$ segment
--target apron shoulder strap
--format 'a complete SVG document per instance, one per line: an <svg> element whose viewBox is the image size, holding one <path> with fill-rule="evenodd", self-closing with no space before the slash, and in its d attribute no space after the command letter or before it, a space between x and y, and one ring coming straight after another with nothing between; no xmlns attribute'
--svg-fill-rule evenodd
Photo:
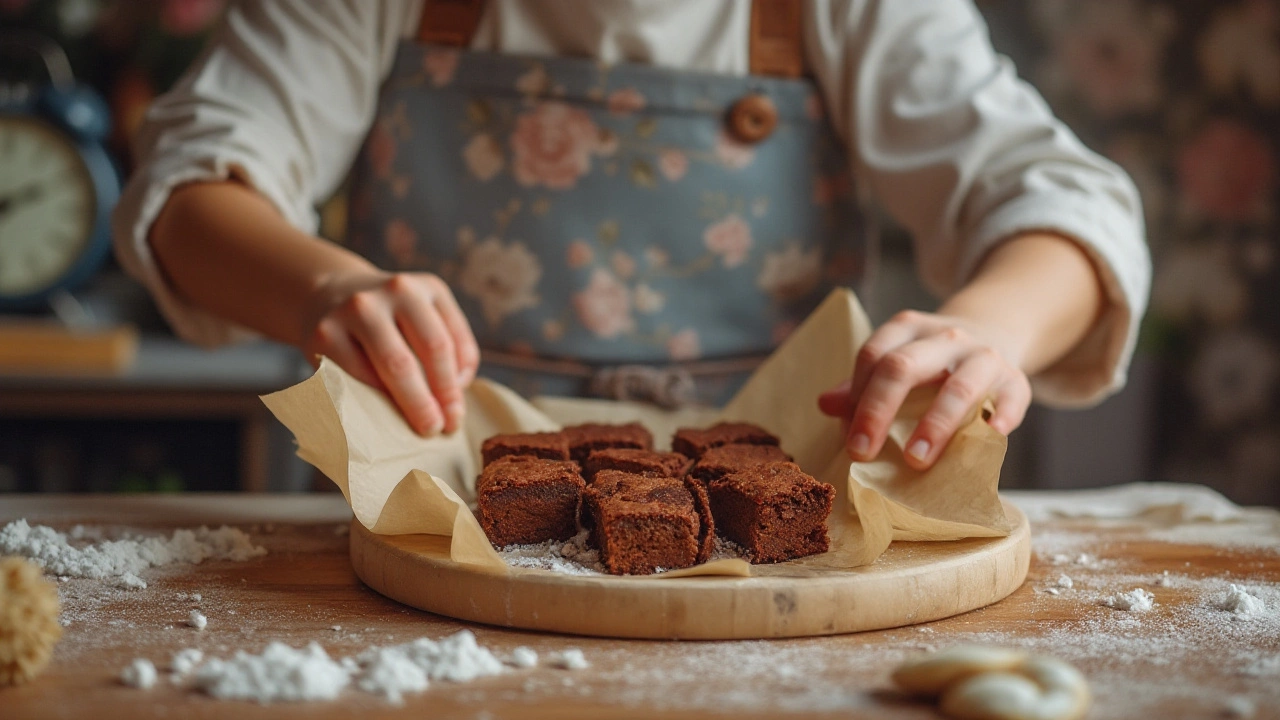
<svg viewBox="0 0 1280 720"><path fill-rule="evenodd" d="M793 78L799 77L805 73L803 38L803 20L801 0L752 0L749 54L749 65L751 74Z"/></svg>
<svg viewBox="0 0 1280 720"><path fill-rule="evenodd" d="M794 78L803 75L805 70L801 0L752 0L749 53L749 67L752 74ZM422 43L466 47L470 46L483 13L485 0L424 0L417 40Z"/></svg>
<svg viewBox="0 0 1280 720"><path fill-rule="evenodd" d="M484 0L423 0L421 18L417 38L420 43L465 47L469 47L475 34L484 9Z"/></svg>

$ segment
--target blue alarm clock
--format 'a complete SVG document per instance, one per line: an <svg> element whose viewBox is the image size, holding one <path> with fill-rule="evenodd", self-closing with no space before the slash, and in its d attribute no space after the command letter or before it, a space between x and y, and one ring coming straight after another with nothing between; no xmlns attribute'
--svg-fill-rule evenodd
<svg viewBox="0 0 1280 720"><path fill-rule="evenodd" d="M50 296L83 283L101 266L110 248L109 216L120 194L120 178L102 143L111 126L107 106L93 90L75 83L66 56L58 46L42 38L27 34L0 36L0 47L7 55L15 49L40 55L47 69L50 83L39 87L24 84L0 86L0 309L34 307L46 304Z"/></svg>

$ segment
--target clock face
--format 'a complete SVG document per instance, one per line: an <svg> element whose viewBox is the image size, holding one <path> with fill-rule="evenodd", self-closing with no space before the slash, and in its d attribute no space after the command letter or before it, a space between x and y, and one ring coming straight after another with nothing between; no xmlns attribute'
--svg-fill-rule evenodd
<svg viewBox="0 0 1280 720"><path fill-rule="evenodd" d="M16 297L40 291L56 283L74 264L86 247L93 229L96 199L90 174L74 145L48 124L29 117L0 115L0 296Z"/></svg>

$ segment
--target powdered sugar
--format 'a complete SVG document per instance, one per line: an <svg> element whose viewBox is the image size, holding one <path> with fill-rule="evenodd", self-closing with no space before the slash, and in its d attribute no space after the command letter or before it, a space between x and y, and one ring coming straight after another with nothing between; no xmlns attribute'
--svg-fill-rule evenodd
<svg viewBox="0 0 1280 720"><path fill-rule="evenodd" d="M106 580L122 588L145 589L146 583L137 575L146 569L177 563L197 564L208 559L243 561L266 554L266 550L253 544L249 536L239 529L224 526L213 531L206 527L176 530L170 537L126 537L114 540L105 539L103 530L78 526L65 534L46 526L30 526L24 518L9 523L0 530L0 555L17 555L30 559L49 573L60 576Z"/></svg>
<svg viewBox="0 0 1280 720"><path fill-rule="evenodd" d="M512 666L523 669L527 669L535 667L538 662L538 654L533 649L523 646L515 648L512 652L512 656L508 662Z"/></svg>
<svg viewBox="0 0 1280 720"><path fill-rule="evenodd" d="M1131 591L1117 593L1104 599L1101 604L1114 609L1132 612L1148 612L1154 607L1154 595L1142 588L1135 588Z"/></svg>
<svg viewBox="0 0 1280 720"><path fill-rule="evenodd" d="M187 621L187 624L197 630L203 630L207 625L207 617L202 613L194 609L190 611Z"/></svg>

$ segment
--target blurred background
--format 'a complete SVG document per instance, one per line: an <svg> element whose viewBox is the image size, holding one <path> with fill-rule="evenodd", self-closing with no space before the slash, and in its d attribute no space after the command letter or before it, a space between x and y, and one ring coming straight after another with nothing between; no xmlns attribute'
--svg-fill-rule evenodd
<svg viewBox="0 0 1280 720"><path fill-rule="evenodd" d="M1280 159L1280 0L989 0L980 4L996 44L1089 146L1126 167L1143 193L1155 270L1153 296L1127 389L1097 408L1069 413L1036 408L1012 439L1002 482L1005 487L1088 488L1143 479L1207 483L1240 503L1280 505L1280 285L1277 163ZM86 259L86 279L73 287L41 289L39 300L0 308L0 492L99 492L328 489L294 456L291 438L266 412L256 397L304 378L310 370L294 351L264 342L206 353L173 339L146 295L110 260ZM37 31L65 52L74 81L93 91L62 108L41 107L12 88L66 74L31 52L13 51L0 58L0 107L23 113L62 112L85 121L77 145L86 153L102 152L120 176L130 171L128 140L154 95L164 92L196 57L223 9L224 0L0 0L0 32ZM890 226L885 233L882 274L868 305L878 321L901 307L931 308L935 303L915 282L908 241ZM341 243L345 201L339 196L324 207L325 235ZM77 328L75 333L52 333L50 326ZM16 167L0 159L0 176Z"/></svg>

